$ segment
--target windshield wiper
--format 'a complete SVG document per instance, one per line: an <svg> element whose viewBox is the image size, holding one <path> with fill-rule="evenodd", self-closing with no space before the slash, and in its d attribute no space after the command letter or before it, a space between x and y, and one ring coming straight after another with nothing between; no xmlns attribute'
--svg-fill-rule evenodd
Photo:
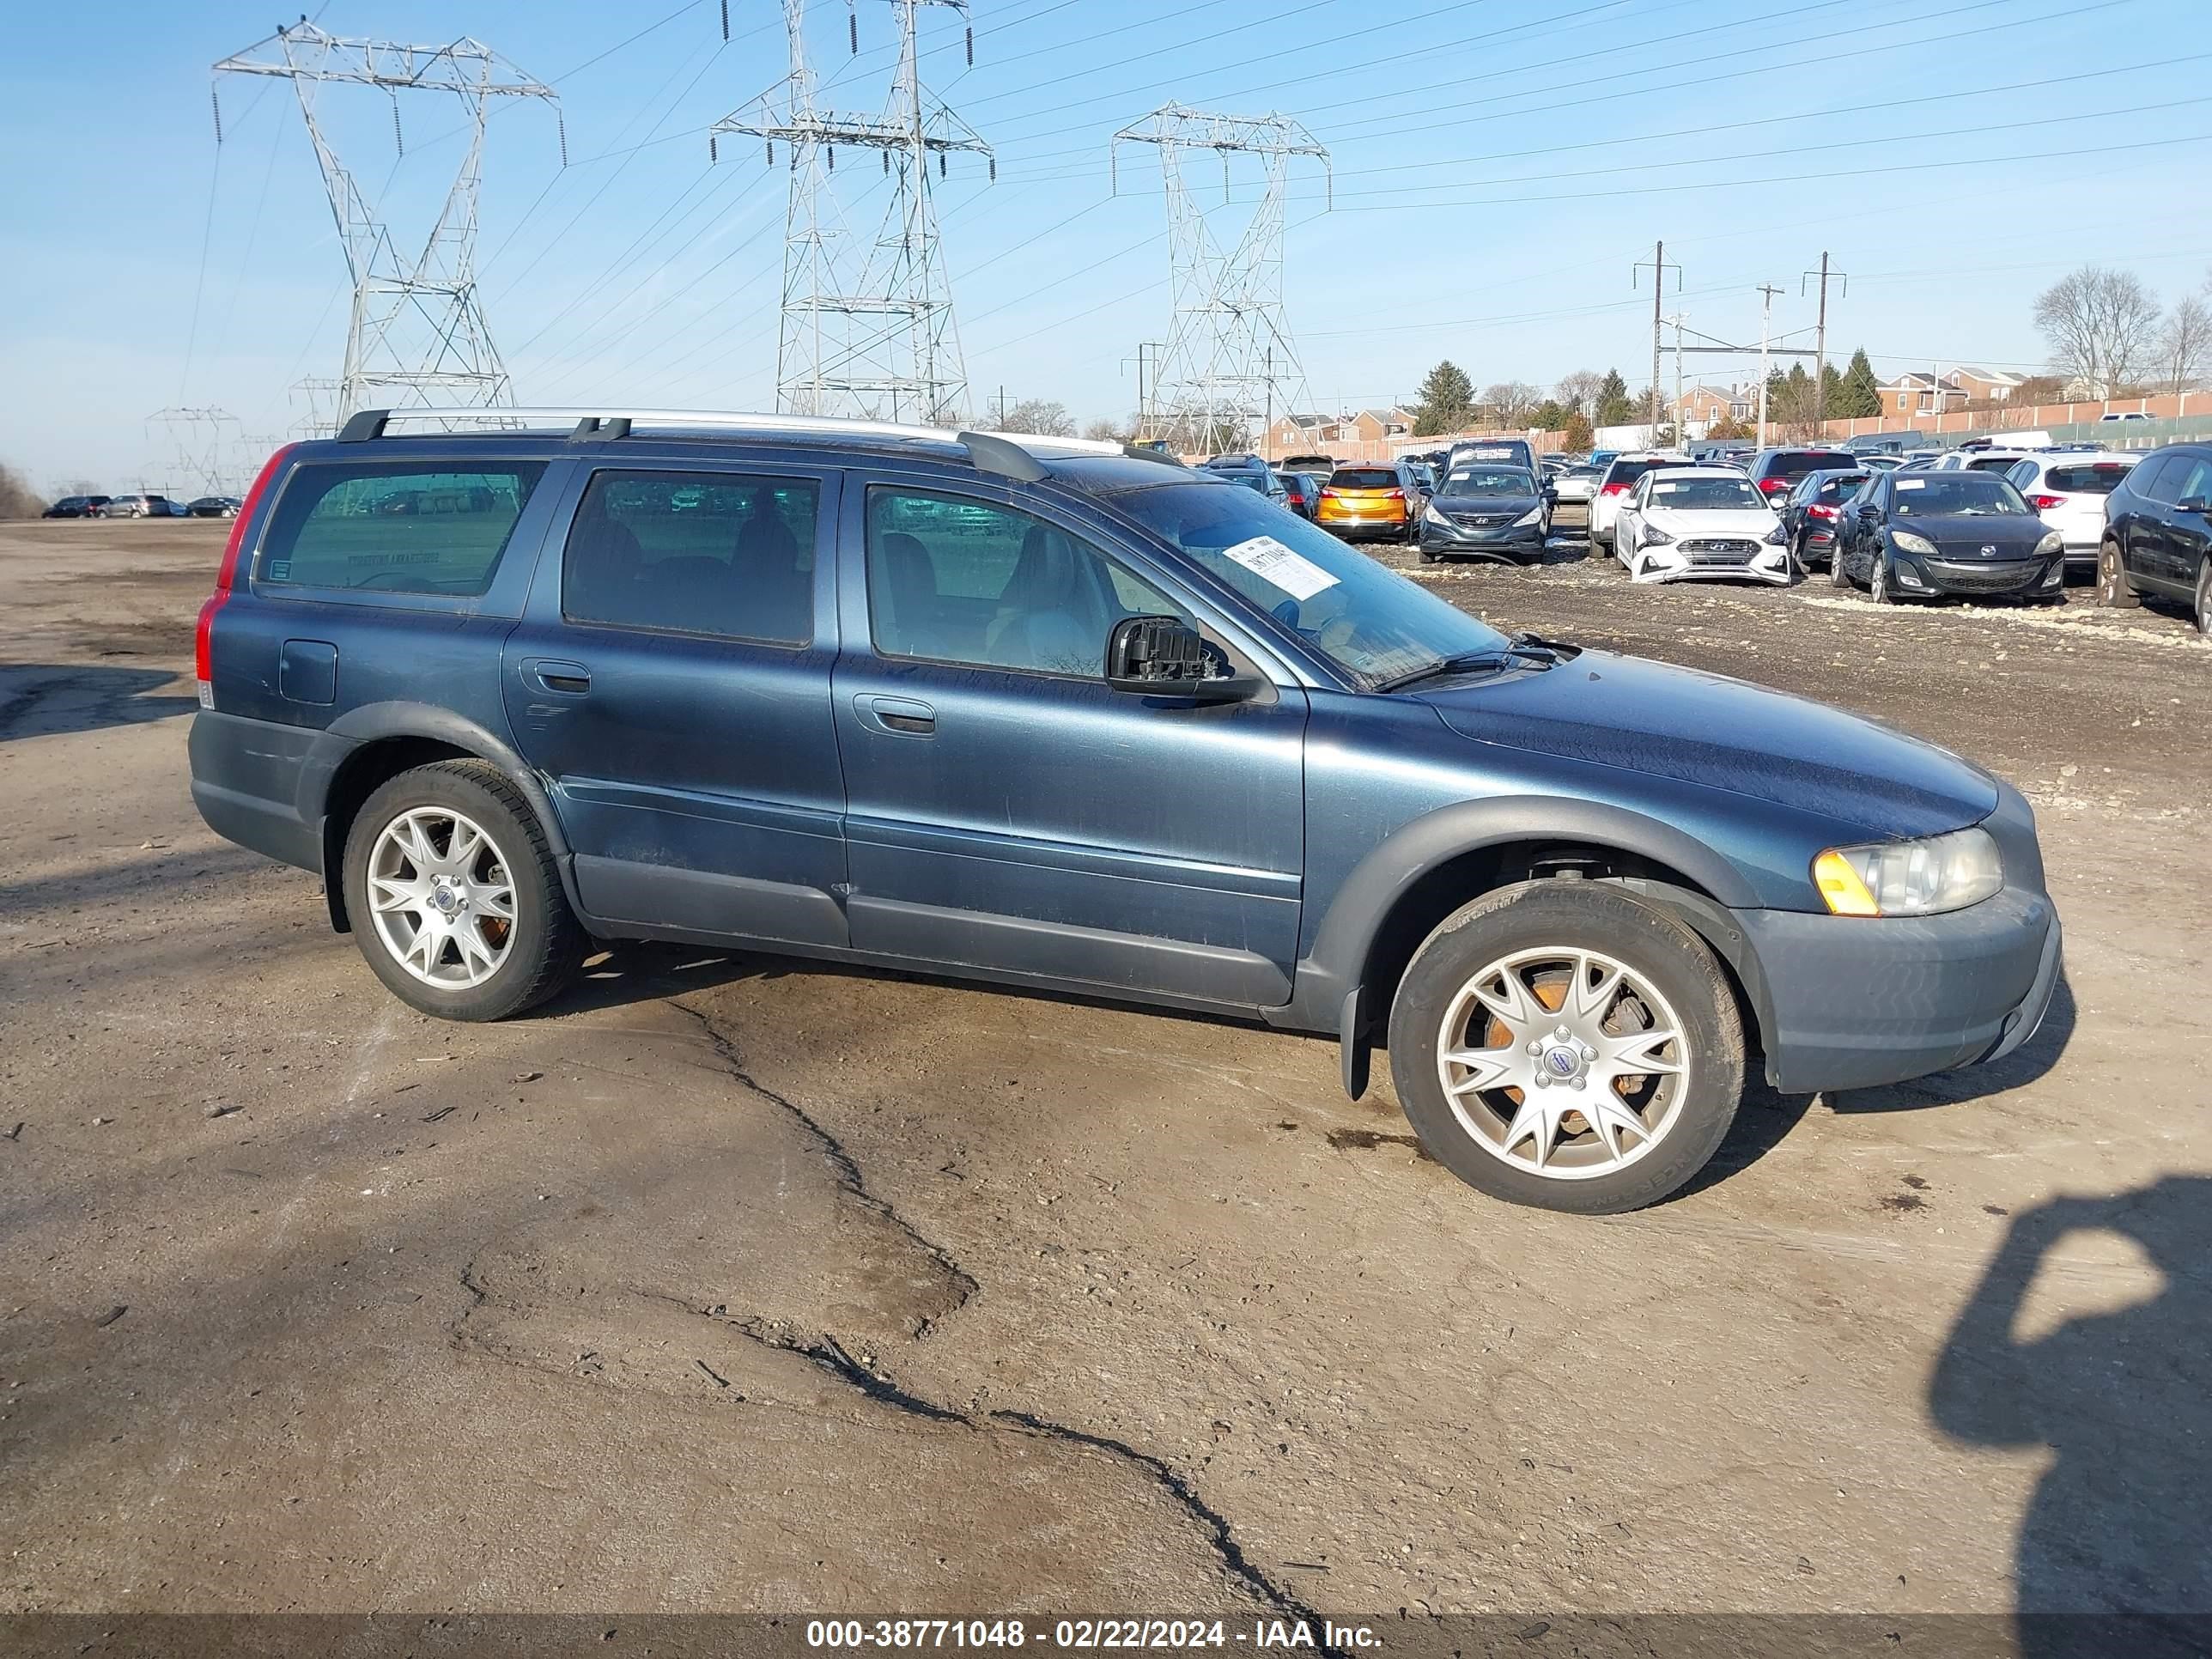
<svg viewBox="0 0 2212 1659"><path fill-rule="evenodd" d="M1483 670L1500 670L1520 665L1547 670L1561 659L1554 651L1571 651L1573 647L1554 647L1522 635L1500 648L1453 654L1376 684L1374 689L1382 694L1395 691L1429 679Z"/></svg>

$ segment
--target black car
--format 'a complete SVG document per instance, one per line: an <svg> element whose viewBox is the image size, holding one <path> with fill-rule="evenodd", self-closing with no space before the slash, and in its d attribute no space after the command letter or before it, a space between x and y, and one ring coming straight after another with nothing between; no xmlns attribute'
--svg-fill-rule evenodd
<svg viewBox="0 0 2212 1659"><path fill-rule="evenodd" d="M208 496L193 500L185 508L185 516L198 518L230 518L235 516L240 507L240 498L223 496Z"/></svg>
<svg viewBox="0 0 2212 1659"><path fill-rule="evenodd" d="M2063 548L2060 532L2048 529L2012 483L1991 472L1903 471L1873 474L1845 507L1838 528L1838 547L1831 565L1832 579L1838 587L1863 581L1877 604L1945 595L2014 597L2063 603Z"/></svg>
<svg viewBox="0 0 2212 1659"><path fill-rule="evenodd" d="M2138 463L2106 499L2106 527L2099 551L2097 593L2100 605L2118 608L2133 607L2142 594L2183 600L2191 605L2194 622L2200 634L2212 635L2212 444L2175 445L2154 453Z"/></svg>
<svg viewBox="0 0 2212 1659"><path fill-rule="evenodd" d="M1310 520L1315 517L1319 496L1325 477L1301 471L1279 470L1275 476L1285 492L1283 504L1301 516Z"/></svg>
<svg viewBox="0 0 2212 1659"><path fill-rule="evenodd" d="M105 495L66 496L56 501L41 514L43 519L75 519L97 517L111 499Z"/></svg>
<svg viewBox="0 0 2212 1659"><path fill-rule="evenodd" d="M1499 464L1462 462L1449 471L1421 519L1419 555L1425 563L1442 558L1483 558L1530 564L1540 559L1546 544L1553 494L1549 481L1540 483L1528 470Z"/></svg>
<svg viewBox="0 0 2212 1659"><path fill-rule="evenodd" d="M1784 499L1808 473L1826 470L1861 470L1858 457L1841 449L1798 447L1763 448L1752 454L1745 466L1748 476L1771 505L1779 510Z"/></svg>
<svg viewBox="0 0 2212 1659"><path fill-rule="evenodd" d="M1205 462L1201 470L1248 487L1279 503L1285 501L1287 491L1267 462L1255 454L1218 455Z"/></svg>
<svg viewBox="0 0 2212 1659"><path fill-rule="evenodd" d="M1871 476L1867 470L1839 471L1822 470L1802 477L1778 510L1784 531L1799 568L1808 569L1829 563L1835 544L1835 531L1844 507Z"/></svg>

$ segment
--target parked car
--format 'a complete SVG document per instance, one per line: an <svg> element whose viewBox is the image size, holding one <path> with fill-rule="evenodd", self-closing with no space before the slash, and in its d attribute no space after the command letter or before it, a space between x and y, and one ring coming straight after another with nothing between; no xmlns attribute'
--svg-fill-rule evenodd
<svg viewBox="0 0 2212 1659"><path fill-rule="evenodd" d="M1753 453L1747 465L1747 476L1772 505L1778 508L1801 478L1813 471L1828 470L1857 470L1857 457L1841 448L1796 447L1768 447Z"/></svg>
<svg viewBox="0 0 2212 1659"><path fill-rule="evenodd" d="M1276 477L1285 490L1284 504L1300 516L1310 520L1316 516L1322 481L1313 474L1302 471L1278 471Z"/></svg>
<svg viewBox="0 0 2212 1659"><path fill-rule="evenodd" d="M2060 451L2021 457L2003 474L2017 488L2048 527L2060 532L2068 564L2094 564L2105 532L2106 500L2142 458L2136 455Z"/></svg>
<svg viewBox="0 0 2212 1659"><path fill-rule="evenodd" d="M1862 434L1846 440L1838 447L1863 460L1868 457L1875 454L1901 455L1904 451L1917 444L1919 434L1912 431Z"/></svg>
<svg viewBox="0 0 2212 1659"><path fill-rule="evenodd" d="M1589 504L1587 533L1592 545L1612 550L1614 520L1629 489L1649 471L1696 465L1686 454L1662 451L1620 452L1609 462Z"/></svg>
<svg viewBox="0 0 2212 1659"><path fill-rule="evenodd" d="M182 507L160 494L127 493L110 497L100 510L100 516L111 519L182 516Z"/></svg>
<svg viewBox="0 0 2212 1659"><path fill-rule="evenodd" d="M1413 458L1401 458L1425 496L1433 496L1441 474L1426 461Z"/></svg>
<svg viewBox="0 0 2212 1659"><path fill-rule="evenodd" d="M1426 503L1419 530L1419 556L1424 563L1441 558L1480 558L1527 564L1541 559L1547 537L1552 486L1537 481L1527 470L1490 463L1463 463L1448 471L1442 489Z"/></svg>
<svg viewBox="0 0 2212 1659"><path fill-rule="evenodd" d="M239 498L225 496L206 496L191 501L183 510L187 517L226 518L234 517L240 505Z"/></svg>
<svg viewBox="0 0 2212 1659"><path fill-rule="evenodd" d="M1391 538L1411 543L1419 539L1425 498L1410 468L1401 462L1352 465L1337 467L1320 492L1315 522L1348 540Z"/></svg>
<svg viewBox="0 0 2212 1659"><path fill-rule="evenodd" d="M1899 470L1923 470L1939 462L1947 452L1939 448L1922 448L1905 452L1900 458Z"/></svg>
<svg viewBox="0 0 2212 1659"><path fill-rule="evenodd" d="M1525 439L1516 437L1494 437L1455 441L1449 447L1445 466L1446 472L1462 465L1474 462L1498 463L1518 467L1533 474L1537 471L1537 462L1532 444Z"/></svg>
<svg viewBox="0 0 2212 1659"><path fill-rule="evenodd" d="M2017 597L2046 602L2063 602L2063 558L2062 536L2045 526L2014 487L2000 475L1967 471L1936 472L1903 470L1872 477L1847 506L1838 526L1838 550L1831 567L1832 580L1839 587L1863 582L1877 604L1949 595Z"/></svg>
<svg viewBox="0 0 2212 1659"><path fill-rule="evenodd" d="M2106 498L2106 526L2099 550L2098 599L2107 607L2132 608L2144 593L2190 604L2198 632L2212 635L2212 444L2174 445L2147 453Z"/></svg>
<svg viewBox="0 0 2212 1659"><path fill-rule="evenodd" d="M1851 471L1825 470L1806 475L1786 499L1779 514L1785 539L1799 568L1807 570L1829 562L1843 507L1869 479L1875 468Z"/></svg>
<svg viewBox="0 0 2212 1659"><path fill-rule="evenodd" d="M1286 501L1286 489L1267 463L1255 454L1216 456L1205 462L1201 470L1214 477L1238 483L1279 502Z"/></svg>
<svg viewBox="0 0 2212 1659"><path fill-rule="evenodd" d="M2137 411L2125 412L2105 412L2099 416L2099 423L2117 423L2146 422L2153 418L2148 412Z"/></svg>
<svg viewBox="0 0 2212 1659"><path fill-rule="evenodd" d="M1650 471L1639 477L1622 501L1612 538L1616 556L1638 582L1667 582L1688 580L1750 580L1787 586L1796 575L1779 519L1759 490L1738 469L1693 466Z"/></svg>
<svg viewBox="0 0 2212 1659"><path fill-rule="evenodd" d="M1857 465L1869 471L1895 471L1903 465L1901 457L1895 453L1869 451L1857 453Z"/></svg>
<svg viewBox="0 0 2212 1659"><path fill-rule="evenodd" d="M1587 463L1568 465L1552 479L1556 503L1576 504L1586 508L1598 485L1603 468Z"/></svg>
<svg viewBox="0 0 2212 1659"><path fill-rule="evenodd" d="M1285 471L1314 473L1325 479L1334 471L1337 464L1333 457L1316 453L1286 456L1277 465Z"/></svg>
<svg viewBox="0 0 2212 1659"><path fill-rule="evenodd" d="M1263 499L1158 457L1070 441L710 415L538 428L495 410L486 428L392 437L383 410L274 456L247 496L197 626L191 793L216 832L321 877L331 920L401 1002L441 1019L500 1019L555 996L601 941L653 938L1170 1006L1337 1036L1346 1086L1357 1097L1380 1035L1415 1134L1446 1170L1499 1198L1579 1212L1618 1212L1679 1191L1723 1143L1753 1054L1784 1093L1867 1088L2002 1058L2033 1036L2055 992L2062 942L2028 805L1981 768L1837 710L1719 677L1497 629ZM473 481L453 512L383 516L365 509L386 492L441 490L457 475ZM701 743L701 731L743 728L744 743Z"/></svg>
<svg viewBox="0 0 2212 1659"><path fill-rule="evenodd" d="M99 516L110 500L106 495L66 496L57 501L42 513L42 519L76 519Z"/></svg>
<svg viewBox="0 0 2212 1659"><path fill-rule="evenodd" d="M2019 448L1988 447L1972 448L1961 445L1930 465L1929 470L1941 471L1990 471L2004 474L2031 452Z"/></svg>
<svg viewBox="0 0 2212 1659"><path fill-rule="evenodd" d="M1598 468L1601 473L1603 469L1624 452L1607 449L1594 449L1587 458L1587 464Z"/></svg>

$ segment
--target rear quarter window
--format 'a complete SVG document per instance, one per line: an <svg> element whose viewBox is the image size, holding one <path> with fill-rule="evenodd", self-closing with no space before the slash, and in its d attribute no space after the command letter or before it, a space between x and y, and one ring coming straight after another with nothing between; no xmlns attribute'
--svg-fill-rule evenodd
<svg viewBox="0 0 2212 1659"><path fill-rule="evenodd" d="M521 512L545 469L543 462L500 462L464 471L433 471L402 463L303 464L289 478L264 539L257 575L263 583L377 592L479 596L486 592Z"/></svg>

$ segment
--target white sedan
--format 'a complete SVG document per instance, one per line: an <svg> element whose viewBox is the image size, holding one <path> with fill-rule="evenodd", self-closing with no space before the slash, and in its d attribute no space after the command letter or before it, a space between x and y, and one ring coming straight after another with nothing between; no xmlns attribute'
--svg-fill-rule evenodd
<svg viewBox="0 0 2212 1659"><path fill-rule="evenodd" d="M2061 533L2068 564L2094 564L2106 526L2106 499L2142 458L2137 453L2071 451L2060 451L2027 455L2017 460L2004 474L2034 508L2046 526Z"/></svg>
<svg viewBox="0 0 2212 1659"><path fill-rule="evenodd" d="M1616 556L1638 583L1709 579L1750 580L1787 586L1796 574L1778 516L1741 471L1720 467L1686 467L1650 472L1637 481L1620 510L1613 537Z"/></svg>

